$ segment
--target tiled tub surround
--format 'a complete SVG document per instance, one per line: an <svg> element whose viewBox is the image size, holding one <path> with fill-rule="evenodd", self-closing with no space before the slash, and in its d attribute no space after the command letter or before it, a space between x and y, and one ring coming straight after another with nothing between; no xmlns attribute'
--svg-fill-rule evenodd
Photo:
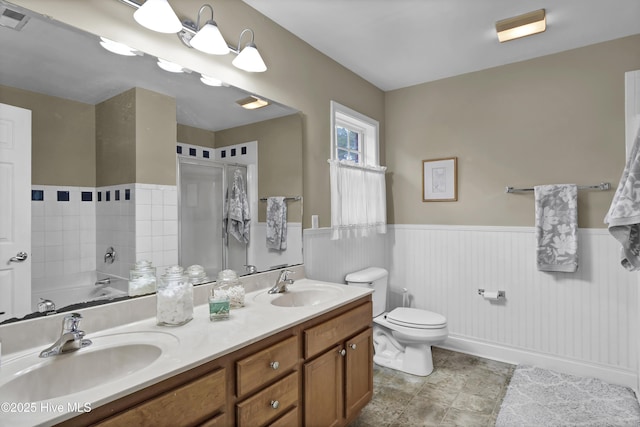
<svg viewBox="0 0 640 427"><path fill-rule="evenodd" d="M95 406L106 403L233 351L242 347L369 294L369 290L358 288L345 289L340 298L332 302L308 307L299 307L294 310L274 307L269 304L254 302L252 292L263 292L272 286L279 272L275 271L243 277L242 281L249 292L245 307L231 312L231 319L223 322L211 322L208 315L207 296L211 287L207 285L196 287L195 298L196 307L193 320L180 328L168 328L155 325L155 296L148 296L97 307L80 310L83 316L82 327L89 338L106 334L145 331L167 332L176 336L181 341L168 358L154 364L154 369L131 374L124 379L89 389L72 396ZM36 350L48 345L58 336L62 313L46 318L34 319L14 324L0 326L0 339L3 344L3 362L12 358L11 353L28 349ZM19 415L14 418L3 417L3 421L11 426L30 425L42 423L51 424L53 420L60 421L78 414L58 414L46 411L34 414ZM295 273L294 278L301 279L303 274L303 266L294 267ZM60 403L67 407L66 403L70 398L62 398L49 401L54 404Z"/></svg>
<svg viewBox="0 0 640 427"><path fill-rule="evenodd" d="M331 242L329 229L305 230L305 262L308 278L343 282L346 274L368 266L383 266L390 270L390 291L388 309L402 305L402 288L408 288L412 306L440 313L448 319L449 337L442 347L512 363L525 363L575 375L596 377L612 383L637 389L638 303L638 278L619 265L619 245L605 229L580 229L578 233L579 245L579 265L577 273L546 273L537 271L535 265L535 229L527 227L451 226L429 225L390 225L386 236ZM484 300L477 292L478 288L506 291L506 301L499 303Z"/></svg>
<svg viewBox="0 0 640 427"><path fill-rule="evenodd" d="M32 275L34 302L38 300L38 293L48 292L53 288L79 287L77 278L84 275L106 274L128 279L130 269L137 259L149 259L161 271L167 266L178 263L178 248L177 191L176 186L145 184L125 184L98 188L86 187L32 186ZM112 264L105 263L104 255L110 246L116 250L116 261ZM93 287L93 282L88 281L85 285Z"/></svg>

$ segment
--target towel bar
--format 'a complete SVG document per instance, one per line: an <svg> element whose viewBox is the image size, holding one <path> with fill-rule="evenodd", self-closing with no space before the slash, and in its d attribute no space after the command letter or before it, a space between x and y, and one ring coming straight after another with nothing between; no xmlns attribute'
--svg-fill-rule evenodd
<svg viewBox="0 0 640 427"><path fill-rule="evenodd" d="M611 184L604 182L597 185L577 186L578 190L583 190L590 189L602 191L606 191L611 189ZM534 188L516 188L508 186L504 189L506 193L525 192L529 192L534 191Z"/></svg>
<svg viewBox="0 0 640 427"><path fill-rule="evenodd" d="M294 196L290 197L285 197L284 201L296 201L301 200L301 196ZM265 202L269 199L265 197L262 198L261 198L258 200Z"/></svg>

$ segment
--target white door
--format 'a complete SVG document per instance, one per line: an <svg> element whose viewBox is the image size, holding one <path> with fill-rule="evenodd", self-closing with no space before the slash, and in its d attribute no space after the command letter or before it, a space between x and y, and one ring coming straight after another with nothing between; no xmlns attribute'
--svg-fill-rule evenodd
<svg viewBox="0 0 640 427"><path fill-rule="evenodd" d="M0 321L16 316L23 316L31 311L31 150L31 111L0 103Z"/></svg>

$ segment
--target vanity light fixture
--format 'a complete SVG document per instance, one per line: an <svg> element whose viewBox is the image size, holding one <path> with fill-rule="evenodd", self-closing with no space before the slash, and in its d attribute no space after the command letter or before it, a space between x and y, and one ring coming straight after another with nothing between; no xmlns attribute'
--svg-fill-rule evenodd
<svg viewBox="0 0 640 427"><path fill-rule="evenodd" d="M248 97L235 102L239 104L239 105L246 109L250 109L251 110L261 108L269 105L269 102L252 95Z"/></svg>
<svg viewBox="0 0 640 427"><path fill-rule="evenodd" d="M212 6L205 4L199 10L195 27L196 33L188 42L190 46L202 52L217 55L224 55L228 54L230 50L219 29L216 23L213 19L213 14L214 14ZM204 25L200 28L200 20L201 14L207 7L211 13L211 19L206 21ZM193 23L187 21L185 25Z"/></svg>
<svg viewBox="0 0 640 427"><path fill-rule="evenodd" d="M196 23L188 19L180 22L167 0L146 0L142 5L133 0L118 0L122 3L136 9L133 16L137 22L147 28L155 31L169 33L176 33L180 39L187 47L194 48L206 53L222 55L232 52L238 55L232 62L235 67L250 72L265 72L267 68L254 42L254 31L248 28L241 32L237 48L227 43L222 36L216 23L213 19L213 7L208 4L203 5L199 10ZM210 9L211 17L200 29L200 17L204 9ZM242 36L248 31L251 35L251 40L241 49Z"/></svg>
<svg viewBox="0 0 640 427"><path fill-rule="evenodd" d="M105 49L113 53L125 56L137 56L135 55L141 56L142 54L141 52L126 45L125 44L113 41L104 37L100 37L100 45Z"/></svg>
<svg viewBox="0 0 640 427"><path fill-rule="evenodd" d="M201 74L201 76L200 81L204 84L210 86L218 87L223 85L222 81L216 78L203 74Z"/></svg>
<svg viewBox="0 0 640 427"><path fill-rule="evenodd" d="M246 29L241 32L237 50L238 55L232 62L233 65L240 69L250 72L263 72L267 70L267 68L254 42L254 32L250 29ZM246 31L251 33L251 39L242 50L240 49L242 38Z"/></svg>
<svg viewBox="0 0 640 427"><path fill-rule="evenodd" d="M496 31L500 42L504 42L523 37L543 32L546 30L546 18L545 9L541 9L535 11L502 20L496 22Z"/></svg>
<svg viewBox="0 0 640 427"><path fill-rule="evenodd" d="M176 33L182 30L182 25L179 19L167 0L147 0L141 5L137 5L138 9L133 14L135 20L141 25L153 31L164 33Z"/></svg>
<svg viewBox="0 0 640 427"><path fill-rule="evenodd" d="M162 69L169 72L176 73L182 73L186 71L181 65L172 62L159 58L158 57L157 65Z"/></svg>

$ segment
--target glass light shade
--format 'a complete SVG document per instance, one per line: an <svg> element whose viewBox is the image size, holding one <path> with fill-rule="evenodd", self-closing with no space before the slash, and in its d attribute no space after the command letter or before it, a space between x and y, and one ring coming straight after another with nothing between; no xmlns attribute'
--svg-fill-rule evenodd
<svg viewBox="0 0 640 427"><path fill-rule="evenodd" d="M194 48L205 53L217 55L224 55L229 53L229 48L214 21L209 21L192 37L189 43Z"/></svg>
<svg viewBox="0 0 640 427"><path fill-rule="evenodd" d="M146 0L144 4L138 9L133 14L135 20L141 25L153 31L164 33L176 33L182 30L182 25L179 19L171 7L167 0Z"/></svg>
<svg viewBox="0 0 640 427"><path fill-rule="evenodd" d="M200 79L202 83L211 86L222 86L222 81L213 77L202 74Z"/></svg>
<svg viewBox="0 0 640 427"><path fill-rule="evenodd" d="M136 56L136 50L124 44L117 42L111 40L100 36L101 42L100 40L100 45L105 49L113 53L125 56Z"/></svg>
<svg viewBox="0 0 640 427"><path fill-rule="evenodd" d="M246 46L238 55L232 62L234 66L245 71L252 72L263 72L267 70L267 68L255 45L251 43Z"/></svg>
<svg viewBox="0 0 640 427"><path fill-rule="evenodd" d="M181 66L175 63L161 59L159 57L157 64L159 67L166 71L174 73L180 73L184 72L184 68Z"/></svg>

